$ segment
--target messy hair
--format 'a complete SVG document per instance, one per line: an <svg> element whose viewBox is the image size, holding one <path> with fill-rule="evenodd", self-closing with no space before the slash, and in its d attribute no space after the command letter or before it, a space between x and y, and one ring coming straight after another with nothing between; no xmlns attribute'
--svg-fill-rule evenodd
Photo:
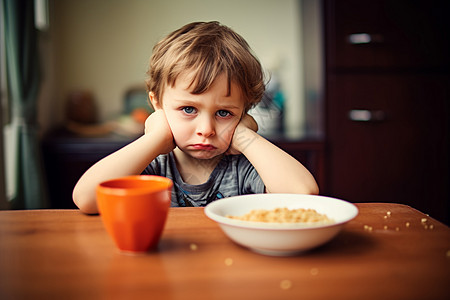
<svg viewBox="0 0 450 300"><path fill-rule="evenodd" d="M192 77L190 86L192 94L201 94L207 91L219 75L225 74L228 82L228 94L229 96L232 82L239 86L245 99L245 111L247 111L260 101L265 91L264 77L261 65L246 41L239 35L231 29L217 22L196 22L188 24L170 34L154 46L147 73L148 77L146 83L149 91L153 92L156 98L161 102L163 90L167 86L174 86L177 78L184 72L188 71Z"/></svg>

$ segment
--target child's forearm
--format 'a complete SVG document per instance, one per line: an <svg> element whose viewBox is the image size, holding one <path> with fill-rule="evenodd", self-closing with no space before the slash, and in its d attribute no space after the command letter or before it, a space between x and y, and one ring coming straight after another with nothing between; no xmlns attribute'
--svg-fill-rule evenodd
<svg viewBox="0 0 450 300"><path fill-rule="evenodd" d="M124 176L140 174L150 162L160 154L159 143L152 139L152 135L143 135L143 136L124 147L104 158L95 164L84 173L75 186L73 193L73 200L82 212L90 214L98 213L96 201L96 188L99 183L103 181Z"/></svg>
<svg viewBox="0 0 450 300"><path fill-rule="evenodd" d="M288 193L311 194L318 194L319 190L318 186L314 178L308 170L299 162L294 158L250 129L246 128L240 128L236 135L236 146L238 150L246 156L258 172L266 186L267 192L274 193Z"/></svg>

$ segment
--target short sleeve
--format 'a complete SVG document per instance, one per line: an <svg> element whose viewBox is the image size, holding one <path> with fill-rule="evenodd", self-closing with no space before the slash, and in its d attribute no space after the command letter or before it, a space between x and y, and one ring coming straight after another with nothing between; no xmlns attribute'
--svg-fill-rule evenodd
<svg viewBox="0 0 450 300"><path fill-rule="evenodd" d="M250 194L265 193L265 187L264 183L256 170L252 164L248 160L244 155L240 155L238 160L237 169L239 181L239 194Z"/></svg>

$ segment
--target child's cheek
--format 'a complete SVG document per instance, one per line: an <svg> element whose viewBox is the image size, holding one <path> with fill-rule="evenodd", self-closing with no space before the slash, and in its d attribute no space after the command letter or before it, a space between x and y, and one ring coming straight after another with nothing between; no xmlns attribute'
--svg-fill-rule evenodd
<svg viewBox="0 0 450 300"><path fill-rule="evenodd" d="M166 113L167 120L176 144L179 145L183 142L180 138L188 136L186 132L188 127L184 126L183 125L181 121L176 118L176 116L169 111L170 112Z"/></svg>
<svg viewBox="0 0 450 300"><path fill-rule="evenodd" d="M227 126L222 130L221 139L228 145L230 145L231 142L234 134L235 134L235 130L237 125L237 123L235 124L229 124L229 126Z"/></svg>
<svg viewBox="0 0 450 300"><path fill-rule="evenodd" d="M186 126L180 126L180 124L175 122L172 126L171 124L172 133L176 144L178 145L182 145L189 135L187 131L188 131Z"/></svg>
<svg viewBox="0 0 450 300"><path fill-rule="evenodd" d="M220 134L221 147L224 148L228 148L230 146L232 138L232 132L231 135L229 131L225 131L227 132L222 132L221 136Z"/></svg>

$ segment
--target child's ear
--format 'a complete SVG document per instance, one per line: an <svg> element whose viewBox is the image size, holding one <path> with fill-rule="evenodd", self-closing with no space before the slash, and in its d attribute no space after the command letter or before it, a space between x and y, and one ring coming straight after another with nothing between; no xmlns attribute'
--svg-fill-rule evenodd
<svg viewBox="0 0 450 300"><path fill-rule="evenodd" d="M162 107L162 106L160 102L156 97L154 93L150 91L149 94L149 98L150 102L153 107L155 111L163 108Z"/></svg>

